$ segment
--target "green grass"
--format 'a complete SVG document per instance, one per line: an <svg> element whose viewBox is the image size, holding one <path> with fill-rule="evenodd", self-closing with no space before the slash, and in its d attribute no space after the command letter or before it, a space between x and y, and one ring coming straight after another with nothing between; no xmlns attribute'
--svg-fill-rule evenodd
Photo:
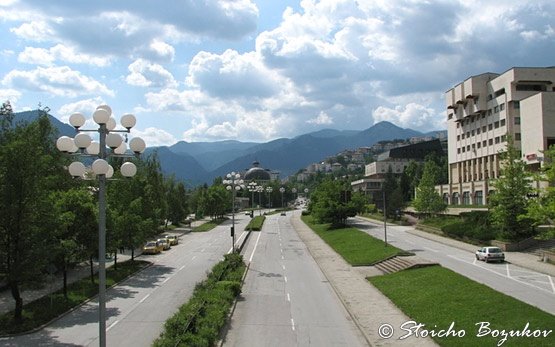
<svg viewBox="0 0 555 347"><path fill-rule="evenodd" d="M435 341L442 346L498 346L502 336L494 337L490 335L477 337L480 322L489 322L491 330L523 330L528 322L530 330L555 330L555 316L471 280L450 270L437 266L402 271L388 275L373 277L367 279L380 290L414 321L426 325L424 329L433 330L448 329L453 321L455 331L464 330L466 333L464 337L434 337ZM545 337L537 338L529 337L525 338L509 337L501 346L555 346L555 331ZM402 330L402 335L408 333Z"/></svg>
<svg viewBox="0 0 555 347"><path fill-rule="evenodd" d="M328 244L350 264L354 266L369 265L398 254L402 254L405 252L390 245L386 247L384 242L369 235L355 228L350 228L330 229L330 224L315 224L311 216L301 216L302 220Z"/></svg>
<svg viewBox="0 0 555 347"><path fill-rule="evenodd" d="M211 230L225 221L229 219L225 218L220 218L218 219L212 220L204 223L192 229L192 232L204 232L209 231Z"/></svg>
<svg viewBox="0 0 555 347"><path fill-rule="evenodd" d="M266 217L264 216L255 216L255 217L251 219L247 226L246 225L245 230L261 231L259 230L261 230L264 223Z"/></svg>
<svg viewBox="0 0 555 347"><path fill-rule="evenodd" d="M454 216L437 216L439 217L435 217L427 218L425 219L420 221L421 224L428 226L435 227L439 229L447 225L455 223L461 223L462 219L460 217Z"/></svg>
<svg viewBox="0 0 555 347"><path fill-rule="evenodd" d="M63 293L61 289L48 295L28 303L24 305L23 314L23 320L18 324L13 319L13 311L0 315L0 336L25 332L35 329L68 311L94 296L98 293L98 279L95 275L95 283L91 283L90 276L68 285L68 299L64 298ZM118 263L116 271L112 266L106 269L106 279L107 287L111 286L121 281L136 272L147 266L149 262L137 260L133 261L129 261Z"/></svg>

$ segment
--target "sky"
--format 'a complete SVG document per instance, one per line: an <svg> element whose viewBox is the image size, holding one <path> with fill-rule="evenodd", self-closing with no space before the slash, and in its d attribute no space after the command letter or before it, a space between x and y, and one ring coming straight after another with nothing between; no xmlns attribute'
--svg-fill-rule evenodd
<svg viewBox="0 0 555 347"><path fill-rule="evenodd" d="M456 0L436 1L414 0L163 0L107 0L87 1L65 0L0 0L0 102L9 100L15 112L48 107L52 115L67 123L71 113L81 112L89 119L98 105L109 104L117 121L125 113L134 113L138 122L131 135L143 137L148 146L170 145L183 140L188 142L232 140L260 142L293 137L322 129L363 130L380 121L389 121L401 127L425 132L445 129L445 92L468 77L486 72L501 73L515 66L555 66L555 2L539 0Z"/></svg>

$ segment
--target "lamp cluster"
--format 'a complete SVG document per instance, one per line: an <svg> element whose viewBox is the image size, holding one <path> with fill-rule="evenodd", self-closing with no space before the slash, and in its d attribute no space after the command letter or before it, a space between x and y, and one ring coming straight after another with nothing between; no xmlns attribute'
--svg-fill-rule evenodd
<svg viewBox="0 0 555 347"><path fill-rule="evenodd" d="M227 190L232 190L234 189L238 191L242 188L244 188L244 182L241 178L240 174L239 173L231 172L226 175L227 179L222 182L224 185L228 185L226 187Z"/></svg>
<svg viewBox="0 0 555 347"><path fill-rule="evenodd" d="M121 124L126 130L115 130L116 126L116 122L112 116L112 109L107 105L99 105L93 115L93 119L100 127L94 130L85 130L81 129L86 120L84 115L80 113L75 113L71 115L69 119L70 123L77 131L77 135L73 138L66 136L62 136L57 139L56 145L59 150L64 153L95 157L99 157L92 163L91 170L96 175L104 175L108 178L111 178L114 172L113 167L105 160L106 156L106 146L112 150L111 156L126 157L132 157L128 154L127 141L127 137L125 140L117 133L129 133L131 129L136 123L136 119L134 115L130 114L123 115L120 120ZM68 170L73 177L85 177L88 170L83 163L76 161L69 165ZM129 149L136 155L143 153L146 147L145 141L138 137L134 137L129 142ZM137 171L136 165L130 162L124 162L120 168L121 174L125 177L133 177ZM89 135L83 132L100 132L100 142L93 141Z"/></svg>

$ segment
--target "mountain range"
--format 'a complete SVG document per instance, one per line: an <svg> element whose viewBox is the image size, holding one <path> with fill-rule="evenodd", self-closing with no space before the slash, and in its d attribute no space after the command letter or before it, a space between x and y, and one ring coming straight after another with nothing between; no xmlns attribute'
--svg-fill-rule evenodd
<svg viewBox="0 0 555 347"><path fill-rule="evenodd" d="M382 121L363 131L326 129L298 136L290 139L282 138L264 143L243 142L231 140L212 142L192 142L180 141L170 146L150 147L145 151L145 156L156 152L163 172L169 175L174 175L176 179L185 181L191 187L199 184L210 183L216 178L233 171L240 171L250 168L254 161L258 161L262 167L280 172L280 177L284 178L299 171L314 162L321 162L326 158L348 149L352 150L362 147L368 147L380 141L435 135L437 132L424 134L415 130L401 128L389 122ZM58 130L60 135L75 136L75 131L73 127L60 121L54 117L47 115L52 123ZM15 121L30 121L38 117L37 110L15 113Z"/></svg>

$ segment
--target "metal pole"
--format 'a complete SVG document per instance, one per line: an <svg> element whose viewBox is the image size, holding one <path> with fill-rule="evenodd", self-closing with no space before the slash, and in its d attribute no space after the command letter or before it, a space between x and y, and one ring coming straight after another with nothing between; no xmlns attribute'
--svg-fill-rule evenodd
<svg viewBox="0 0 555 347"><path fill-rule="evenodd" d="M231 233L232 235L232 253L236 252L235 251L235 231L234 227L235 223L234 215L235 191L235 182L233 182L232 185L233 190L232 195L232 229Z"/></svg>
<svg viewBox="0 0 555 347"><path fill-rule="evenodd" d="M385 189L382 190L383 194L383 204L384 222L384 236L385 246L386 248L388 244L387 241L387 233L386 214L386 196Z"/></svg>
<svg viewBox="0 0 555 347"><path fill-rule="evenodd" d="M98 258L99 264L99 347L106 347L106 274L105 270L106 244L106 203L105 199L106 189L106 177L104 174L99 176L99 254ZM100 146L99 157L103 160L106 155L105 151L106 131L107 133L106 124L101 124L99 129L100 135L99 148Z"/></svg>

